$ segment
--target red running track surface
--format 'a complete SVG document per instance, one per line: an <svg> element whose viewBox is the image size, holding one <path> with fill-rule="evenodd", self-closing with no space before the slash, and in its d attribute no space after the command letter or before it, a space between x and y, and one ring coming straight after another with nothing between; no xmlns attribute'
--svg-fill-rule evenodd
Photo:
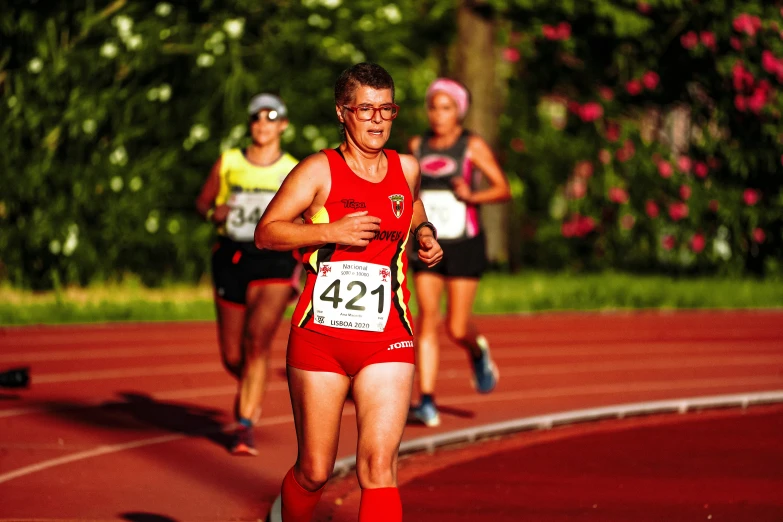
<svg viewBox="0 0 783 522"><path fill-rule="evenodd" d="M236 386L220 365L213 323L179 323L19 328L0 329L0 369L26 364L32 368L32 388L20 391L0 390L0 520L255 520L265 517L283 476L295 459L295 443L284 371L284 351L288 328L281 328L274 340L271 377L261 426L255 432L261 455L256 458L229 457L220 427L229 420ZM476 320L489 339L502 375L496 392L482 397L471 391L466 355L444 339L438 394L443 423L435 430L413 425L406 428L405 439L538 414L632 402L783 389L783 311L756 311L752 312L713 312L582 314L482 317ZM357 439L352 407L346 406L338 457L352 455Z"/></svg>
<svg viewBox="0 0 783 522"><path fill-rule="evenodd" d="M642 419L627 419L564 427L545 432L525 432L507 438L412 456L401 460L398 477L406 522L563 522L575 520L587 522L685 522L701 520L743 522L783 522L783 405L675 415L663 415ZM355 520L361 494L355 476L333 480L321 501L318 522Z"/></svg>

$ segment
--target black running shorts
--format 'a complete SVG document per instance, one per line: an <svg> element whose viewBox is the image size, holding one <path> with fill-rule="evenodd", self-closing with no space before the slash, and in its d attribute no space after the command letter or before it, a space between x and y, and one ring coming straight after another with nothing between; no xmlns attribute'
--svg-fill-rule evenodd
<svg viewBox="0 0 783 522"><path fill-rule="evenodd" d="M298 262L293 256L291 252L282 252L267 250L258 250L251 246L223 237L219 241L212 255L212 273L215 292L217 299L237 304L245 305L248 286L273 283L290 283L294 288L298 288Z"/></svg>
<svg viewBox="0 0 783 522"><path fill-rule="evenodd" d="M447 241L440 243L443 250L443 258L440 263L430 268L420 261L415 250L411 253L409 266L414 273L433 273L444 277L461 278L480 278L487 269L486 249L484 233L480 233L476 237L454 241Z"/></svg>

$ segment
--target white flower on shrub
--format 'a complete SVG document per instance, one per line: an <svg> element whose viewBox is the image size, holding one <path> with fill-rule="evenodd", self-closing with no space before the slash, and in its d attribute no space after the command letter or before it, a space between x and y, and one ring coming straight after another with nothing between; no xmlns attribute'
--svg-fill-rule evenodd
<svg viewBox="0 0 783 522"><path fill-rule="evenodd" d="M173 218L169 220L167 227L169 233L173 235L178 233L180 230L180 224L178 220L174 218Z"/></svg>
<svg viewBox="0 0 783 522"><path fill-rule="evenodd" d="M121 36L125 36L129 35L133 27L134 22L131 18L125 15L119 15L114 18L112 23L116 27L118 32Z"/></svg>
<svg viewBox="0 0 783 522"><path fill-rule="evenodd" d="M51 253L56 255L60 253L61 249L61 245L60 241L55 239L55 240L50 241L49 245L49 249Z"/></svg>
<svg viewBox="0 0 783 522"><path fill-rule="evenodd" d="M158 16L165 17L172 13L172 5L166 2L162 2L157 4L155 8L155 12Z"/></svg>
<svg viewBox="0 0 783 522"><path fill-rule="evenodd" d="M713 249L716 255L725 261L729 260L732 255L731 248L727 240L722 238L717 238L713 243Z"/></svg>
<svg viewBox="0 0 783 522"><path fill-rule="evenodd" d="M27 67L29 72L34 74L38 74L43 68L43 61L37 57L30 60Z"/></svg>
<svg viewBox="0 0 783 522"><path fill-rule="evenodd" d="M82 122L82 129L84 133L90 135L94 133L97 129L97 122L93 119L87 119Z"/></svg>
<svg viewBox="0 0 783 522"><path fill-rule="evenodd" d="M106 42L101 46L100 51L100 55L106 58L111 59L117 56L119 49L115 43L111 42Z"/></svg>
<svg viewBox="0 0 783 522"><path fill-rule="evenodd" d="M122 190L124 183L122 178L118 176L114 176L110 181L110 188L115 192L119 192Z"/></svg>
<svg viewBox="0 0 783 522"><path fill-rule="evenodd" d="M129 183L129 187L131 191L136 192L142 187L143 183L142 179L140 177L136 176L131 179Z"/></svg>
<svg viewBox="0 0 783 522"><path fill-rule="evenodd" d="M239 18L235 19L229 19L224 22L223 28L230 38L237 39L241 37L244 31L245 19L243 18Z"/></svg>
<svg viewBox="0 0 783 522"><path fill-rule="evenodd" d="M201 124L196 124L191 127L190 132L190 138L196 141L204 141L208 139L210 135L209 129L205 125Z"/></svg>
<svg viewBox="0 0 783 522"><path fill-rule="evenodd" d="M141 35L133 35L125 39L125 43L129 50L136 50L142 47L143 41Z"/></svg>
<svg viewBox="0 0 783 522"><path fill-rule="evenodd" d="M68 233L65 241L62 248L62 251L65 256L70 256L75 250L78 245L78 226L74 224L71 224L68 229Z"/></svg>
<svg viewBox="0 0 783 522"><path fill-rule="evenodd" d="M158 97L161 102L166 102L171 98L172 90L170 84L164 83L159 86L158 91Z"/></svg>
<svg viewBox="0 0 783 522"><path fill-rule="evenodd" d="M338 7L342 4L342 0L320 0L321 5L331 9L334 9Z"/></svg>
<svg viewBox="0 0 783 522"><path fill-rule="evenodd" d="M402 19L402 15L396 4L390 4L378 9L379 14L382 14L391 24L395 24L399 23Z"/></svg>
<svg viewBox="0 0 783 522"><path fill-rule="evenodd" d="M197 66L204 68L210 67L214 64L215 60L214 56L210 54L205 53L201 53L197 58L196 62Z"/></svg>
<svg viewBox="0 0 783 522"><path fill-rule="evenodd" d="M145 228L149 233L153 234L157 232L159 228L159 218L157 212L153 211L148 216L145 222Z"/></svg>
<svg viewBox="0 0 783 522"><path fill-rule="evenodd" d="M122 166L126 165L128 160L127 152L123 145L121 145L111 152L109 159L111 164L115 165Z"/></svg>
<svg viewBox="0 0 783 522"><path fill-rule="evenodd" d="M317 6L318 4L318 0L302 0L302 5L307 8L313 8Z"/></svg>

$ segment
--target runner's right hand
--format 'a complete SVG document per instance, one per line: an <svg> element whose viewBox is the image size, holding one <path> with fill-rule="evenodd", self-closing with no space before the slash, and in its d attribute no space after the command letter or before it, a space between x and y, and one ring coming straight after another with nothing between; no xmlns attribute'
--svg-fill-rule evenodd
<svg viewBox="0 0 783 522"><path fill-rule="evenodd" d="M331 242L348 246L367 246L372 238L380 231L380 218L368 215L368 211L361 211L345 215L339 220L330 224L331 228L330 235L334 238Z"/></svg>
<svg viewBox="0 0 783 522"><path fill-rule="evenodd" d="M230 207L225 204L215 207L214 212L211 217L212 221L217 224L221 224L225 222L230 211Z"/></svg>

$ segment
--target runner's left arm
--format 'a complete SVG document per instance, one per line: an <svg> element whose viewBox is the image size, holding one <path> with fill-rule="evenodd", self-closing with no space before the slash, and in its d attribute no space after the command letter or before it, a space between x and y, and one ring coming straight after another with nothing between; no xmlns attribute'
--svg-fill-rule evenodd
<svg viewBox="0 0 783 522"><path fill-rule="evenodd" d="M428 221L425 209L419 197L420 179L420 170L418 161L413 155L401 154L400 158L403 170L410 189L413 196L412 219L410 228L411 232L416 231L419 225ZM418 230L415 239L418 243L418 257L429 267L436 265L442 259L443 253L442 249L435 236L435 231L425 226Z"/></svg>
<svg viewBox="0 0 783 522"><path fill-rule="evenodd" d="M510 186L506 177L499 165L489 145L480 136L473 134L468 144L468 151L471 161L483 174L490 185L485 189L473 192L463 179L456 180L455 195L464 202L473 205L504 202L511 198Z"/></svg>

